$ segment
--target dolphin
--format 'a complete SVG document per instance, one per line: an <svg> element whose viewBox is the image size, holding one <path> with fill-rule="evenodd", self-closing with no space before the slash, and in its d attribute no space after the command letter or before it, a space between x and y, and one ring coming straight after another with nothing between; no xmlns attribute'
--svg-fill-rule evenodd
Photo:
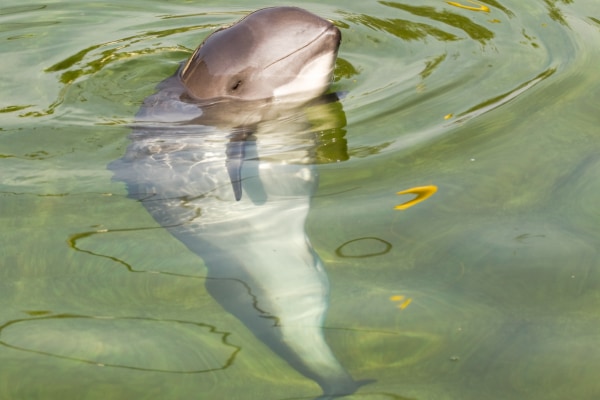
<svg viewBox="0 0 600 400"><path fill-rule="evenodd" d="M322 327L328 306L329 283L322 262L304 231L311 198L317 187L318 175L314 164L318 138L306 117L307 108L331 104L332 98L324 95L330 84L341 39L340 31L330 22L302 9L294 7L272 7L253 12L233 25L212 33L176 72L157 86L157 92L145 99L136 117L126 154L109 165L115 179L126 183L130 197L139 200L157 222L204 260L208 273L205 286L213 298L248 327L254 335L299 372L319 384L326 399L353 393L364 382L356 382L338 361L324 338Z"/></svg>

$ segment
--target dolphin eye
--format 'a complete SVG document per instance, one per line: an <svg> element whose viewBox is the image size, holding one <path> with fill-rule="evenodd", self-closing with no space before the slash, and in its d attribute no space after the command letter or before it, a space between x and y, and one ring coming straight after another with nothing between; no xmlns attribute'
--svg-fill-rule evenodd
<svg viewBox="0 0 600 400"><path fill-rule="evenodd" d="M231 88L231 90L235 91L236 90L241 86L242 82L243 81L239 80L234 83L234 84Z"/></svg>

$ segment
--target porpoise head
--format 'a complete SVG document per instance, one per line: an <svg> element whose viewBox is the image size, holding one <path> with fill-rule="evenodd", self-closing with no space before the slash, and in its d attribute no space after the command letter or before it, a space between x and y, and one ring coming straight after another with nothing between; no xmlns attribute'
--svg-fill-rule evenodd
<svg viewBox="0 0 600 400"><path fill-rule="evenodd" d="M220 98L246 100L257 100L275 98L311 99L324 93L330 84L341 36L340 31L330 22L302 9L294 7L274 7L260 10L250 14L230 27L219 30L209 36L198 48L179 72L180 79L185 87L190 98L199 102Z"/></svg>

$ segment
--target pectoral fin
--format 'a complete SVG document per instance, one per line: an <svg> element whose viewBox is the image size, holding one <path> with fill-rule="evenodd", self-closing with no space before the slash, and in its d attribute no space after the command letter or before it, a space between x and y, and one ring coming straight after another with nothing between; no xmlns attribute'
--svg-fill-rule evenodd
<svg viewBox="0 0 600 400"><path fill-rule="evenodd" d="M240 201L242 197L242 190L246 192L253 204L258 205L262 205L265 201L267 196L259 175L259 157L257 153L256 142L252 136L252 131L244 129L241 130L232 134L226 148L226 166L230 179L236 201Z"/></svg>
<svg viewBox="0 0 600 400"><path fill-rule="evenodd" d="M235 140L233 137L227 145L226 152L227 159L226 160L226 166L230 179L236 201L240 200L242 196L242 168L245 155L245 147L246 143L245 139Z"/></svg>

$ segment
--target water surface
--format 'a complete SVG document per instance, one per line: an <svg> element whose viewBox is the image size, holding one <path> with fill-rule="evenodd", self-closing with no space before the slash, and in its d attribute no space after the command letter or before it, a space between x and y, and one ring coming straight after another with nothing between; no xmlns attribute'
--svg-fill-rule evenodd
<svg viewBox="0 0 600 400"><path fill-rule="evenodd" d="M305 8L334 21L344 35L333 90L347 93L343 100L349 160L319 165L320 188L313 200L306 231L324 261L332 290L325 334L339 360L356 379L377 379L350 397L358 399L596 399L599 393L600 278L599 249L600 154L598 105L600 101L600 7L595 0L487 1L479 3L368 1L302 3ZM0 8L1 83L0 118L0 260L0 399L180 399L205 398L284 399L317 397L319 388L278 358L204 291L204 263L156 224L139 203L128 198L123 184L112 181L106 165L122 156L128 143L128 126L143 99L213 30L269 3L161 1L50 2L29 4L8 0ZM395 192L423 185L435 185L439 190L427 200L401 212L393 207L409 198Z"/></svg>

